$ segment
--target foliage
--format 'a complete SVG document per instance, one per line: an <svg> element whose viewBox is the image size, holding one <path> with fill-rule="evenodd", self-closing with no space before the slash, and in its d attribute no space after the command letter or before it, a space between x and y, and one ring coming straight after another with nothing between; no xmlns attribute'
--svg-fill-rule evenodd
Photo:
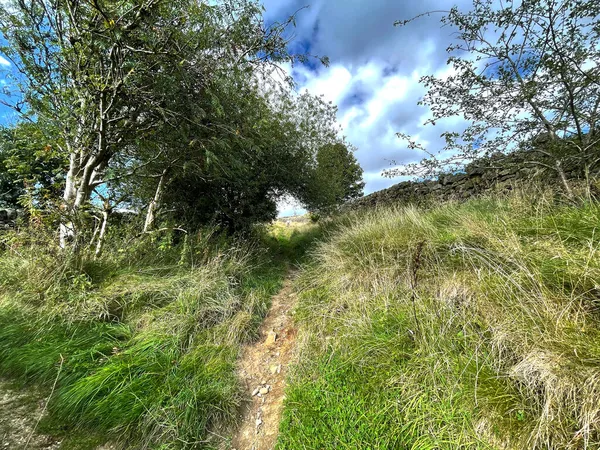
<svg viewBox="0 0 600 450"><path fill-rule="evenodd" d="M584 176L597 169L597 158L593 156L599 142L597 128L600 99L600 7L596 1L585 0L551 1L526 0L521 2L508 1L498 4L491 0L474 0L472 8L463 12L454 6L440 21L456 31L454 41L448 48L448 73L442 77L426 76L421 79L428 91L420 103L431 107L432 117L425 123L432 125L444 118L461 116L470 124L463 133L448 131L441 134L447 145L436 155L424 148L418 141L403 133L398 135L407 141L410 148L424 151L429 155L423 161L387 171L388 176L415 174L430 176L444 170L456 170L475 158L498 151L507 152L525 145L534 155L540 154L549 158L551 162L545 163L535 156L531 156L531 164L543 165L558 172L569 193L570 189L563 175L563 164L573 162ZM408 25L412 20L399 21L396 25Z"/></svg>
<svg viewBox="0 0 600 450"><path fill-rule="evenodd" d="M313 184L312 174L317 145L323 142L335 142L335 108L308 93L295 96L267 83L272 92L263 93L266 81L261 84L249 83L244 78L221 84L220 91L222 112L213 118L211 107L205 108L215 126L210 132L219 131L218 139L214 139L216 159L205 156L203 146L187 150L187 158L182 158L174 170L169 171L163 199L164 205L172 208L172 214L188 227L192 228L208 223L216 223L224 226L231 231L248 231L254 223L273 221L276 215L276 201L286 194L305 200Z"/></svg>
<svg viewBox="0 0 600 450"><path fill-rule="evenodd" d="M325 145L318 149L316 157L316 166L310 187L311 191L309 205L312 210L323 212L330 211L348 201L362 196L364 185L362 178L362 169L347 146L341 143Z"/></svg>
<svg viewBox="0 0 600 450"><path fill-rule="evenodd" d="M31 123L23 122L13 127L1 127L0 132L0 206L18 207L22 197L26 196L35 207L41 208L56 200L62 190L64 182L63 170L64 161L56 145L56 134L48 130L44 130L41 123Z"/></svg>
<svg viewBox="0 0 600 450"><path fill-rule="evenodd" d="M0 27L4 42L0 50L10 62L3 101L26 118L57 130L56 147L64 161L62 176L66 179L61 208L61 245L65 247L68 237L75 240L76 248L89 225L83 216L90 203L102 204L103 216L96 252L100 252L109 215L118 206L147 208L149 219L144 231L148 231L162 200L169 201L165 209L188 212L200 205L199 217L182 218L196 226L212 221L227 225L230 229L248 228L248 223L272 219L275 201L281 194L301 192L307 183L300 176L315 156L317 146L335 139L332 109L308 95L294 95L287 77L281 77L278 64L306 60L308 55L289 55L284 32L295 18L265 26L260 5L252 0L227 0L207 2L153 0L145 3L104 1L82 4L62 0L25 2L17 1L1 6Z"/></svg>
<svg viewBox="0 0 600 450"><path fill-rule="evenodd" d="M532 191L503 198L483 198L465 203L438 205L427 210L410 207L377 210L341 218L313 254L315 259L298 284L301 298L295 314L300 325L298 360L287 391L279 448L468 448L523 449L595 448L600 445L599 398L600 343L596 285L600 268L596 230L600 212L597 204L582 202L576 206L557 205L552 195L539 190L532 203Z"/></svg>

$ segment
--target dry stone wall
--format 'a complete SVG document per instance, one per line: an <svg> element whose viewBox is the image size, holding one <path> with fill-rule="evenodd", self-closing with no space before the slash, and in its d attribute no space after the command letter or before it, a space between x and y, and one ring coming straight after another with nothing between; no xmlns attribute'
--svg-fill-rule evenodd
<svg viewBox="0 0 600 450"><path fill-rule="evenodd" d="M4 209L0 209L0 230L14 228L19 217L22 216L22 211L20 210L9 208Z"/></svg>
<svg viewBox="0 0 600 450"><path fill-rule="evenodd" d="M466 166L464 172L440 175L437 179L422 181L407 181L396 184L387 189L376 192L356 200L352 203L352 207L371 207L381 205L416 203L433 200L467 199L491 191L510 191L517 185L537 180L560 189L561 185L556 171L538 164L531 163L531 155L524 152L516 152L508 155L498 154L476 161ZM566 178L573 181L580 178L580 171L575 168L565 167Z"/></svg>

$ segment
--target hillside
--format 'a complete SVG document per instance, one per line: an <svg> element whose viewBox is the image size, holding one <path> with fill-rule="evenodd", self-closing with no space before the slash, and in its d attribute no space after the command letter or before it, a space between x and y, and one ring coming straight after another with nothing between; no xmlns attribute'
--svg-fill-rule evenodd
<svg viewBox="0 0 600 450"><path fill-rule="evenodd" d="M529 193L502 198L492 197L467 202L442 204L427 210L411 207L371 210L341 219L314 252L314 258L298 284L300 298L296 316L299 323L299 354L289 389L279 448L476 449L600 449L600 322L598 292L600 261L597 230L600 213L597 203L583 203L576 206L556 204L551 195Z"/></svg>
<svg viewBox="0 0 600 450"><path fill-rule="evenodd" d="M600 450L600 2L596 0L435 0L416 2L317 0L306 6L294 0L150 0L144 1L2 0L0 8L0 450ZM277 219L295 209L307 214ZM390 186L382 177L404 181Z"/></svg>

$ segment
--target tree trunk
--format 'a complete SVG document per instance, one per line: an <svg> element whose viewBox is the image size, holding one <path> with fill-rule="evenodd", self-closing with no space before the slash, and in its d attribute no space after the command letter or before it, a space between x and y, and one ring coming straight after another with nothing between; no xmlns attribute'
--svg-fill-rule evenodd
<svg viewBox="0 0 600 450"><path fill-rule="evenodd" d="M105 208L102 214L102 222L99 233L95 253L95 257L97 258L101 256L105 239L108 222L109 215L110 213L110 209Z"/></svg>
<svg viewBox="0 0 600 450"><path fill-rule="evenodd" d="M63 204L59 235L59 244L62 249L66 248L68 240L74 235L74 231L72 219L73 207L76 195L75 182L75 175L77 171L77 156L75 153L71 153L70 158L69 170L67 174L65 188L63 195Z"/></svg>
<svg viewBox="0 0 600 450"><path fill-rule="evenodd" d="M143 231L146 232L150 231L154 226L156 216L156 212L160 203L162 197L165 180L167 172L166 168L162 173L160 177L159 182L155 194L153 198L149 203L145 222Z"/></svg>
<svg viewBox="0 0 600 450"><path fill-rule="evenodd" d="M564 172L562 165L560 160L556 160L555 166L564 187L567 195L569 199L573 199L574 197L572 190Z"/></svg>
<svg viewBox="0 0 600 450"><path fill-rule="evenodd" d="M70 160L70 164L63 196L63 208L60 229L60 248L66 248L69 241L73 241L77 247L77 228L76 224L77 214L83 205L89 202L92 190L91 176L95 162L92 158L85 166L81 167L79 163L79 155L72 154Z"/></svg>
<svg viewBox="0 0 600 450"><path fill-rule="evenodd" d="M104 108L104 97L102 97L99 104L99 111L97 116L99 120L99 125L97 129L84 123L79 123L77 135L74 140L68 147L70 154L69 168L63 198L63 216L60 227L60 248L66 248L68 241L72 240L76 249L80 244L77 234L77 214L81 208L89 202L94 187L97 183L96 176L107 166L110 156L107 149L106 138L106 116ZM93 145L86 145L89 141L83 138L88 132L94 135L94 139L89 139L97 142L97 148ZM88 102L84 99L80 99L81 110L85 112Z"/></svg>

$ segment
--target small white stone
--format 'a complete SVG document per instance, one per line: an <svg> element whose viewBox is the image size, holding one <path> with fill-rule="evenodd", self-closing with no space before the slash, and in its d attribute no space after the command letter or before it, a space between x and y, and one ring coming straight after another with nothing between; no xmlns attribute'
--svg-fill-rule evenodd
<svg viewBox="0 0 600 450"><path fill-rule="evenodd" d="M278 335L277 337L277 333L273 330L269 331L269 332L265 341L265 345L270 346L268 345L272 345L276 342Z"/></svg>

